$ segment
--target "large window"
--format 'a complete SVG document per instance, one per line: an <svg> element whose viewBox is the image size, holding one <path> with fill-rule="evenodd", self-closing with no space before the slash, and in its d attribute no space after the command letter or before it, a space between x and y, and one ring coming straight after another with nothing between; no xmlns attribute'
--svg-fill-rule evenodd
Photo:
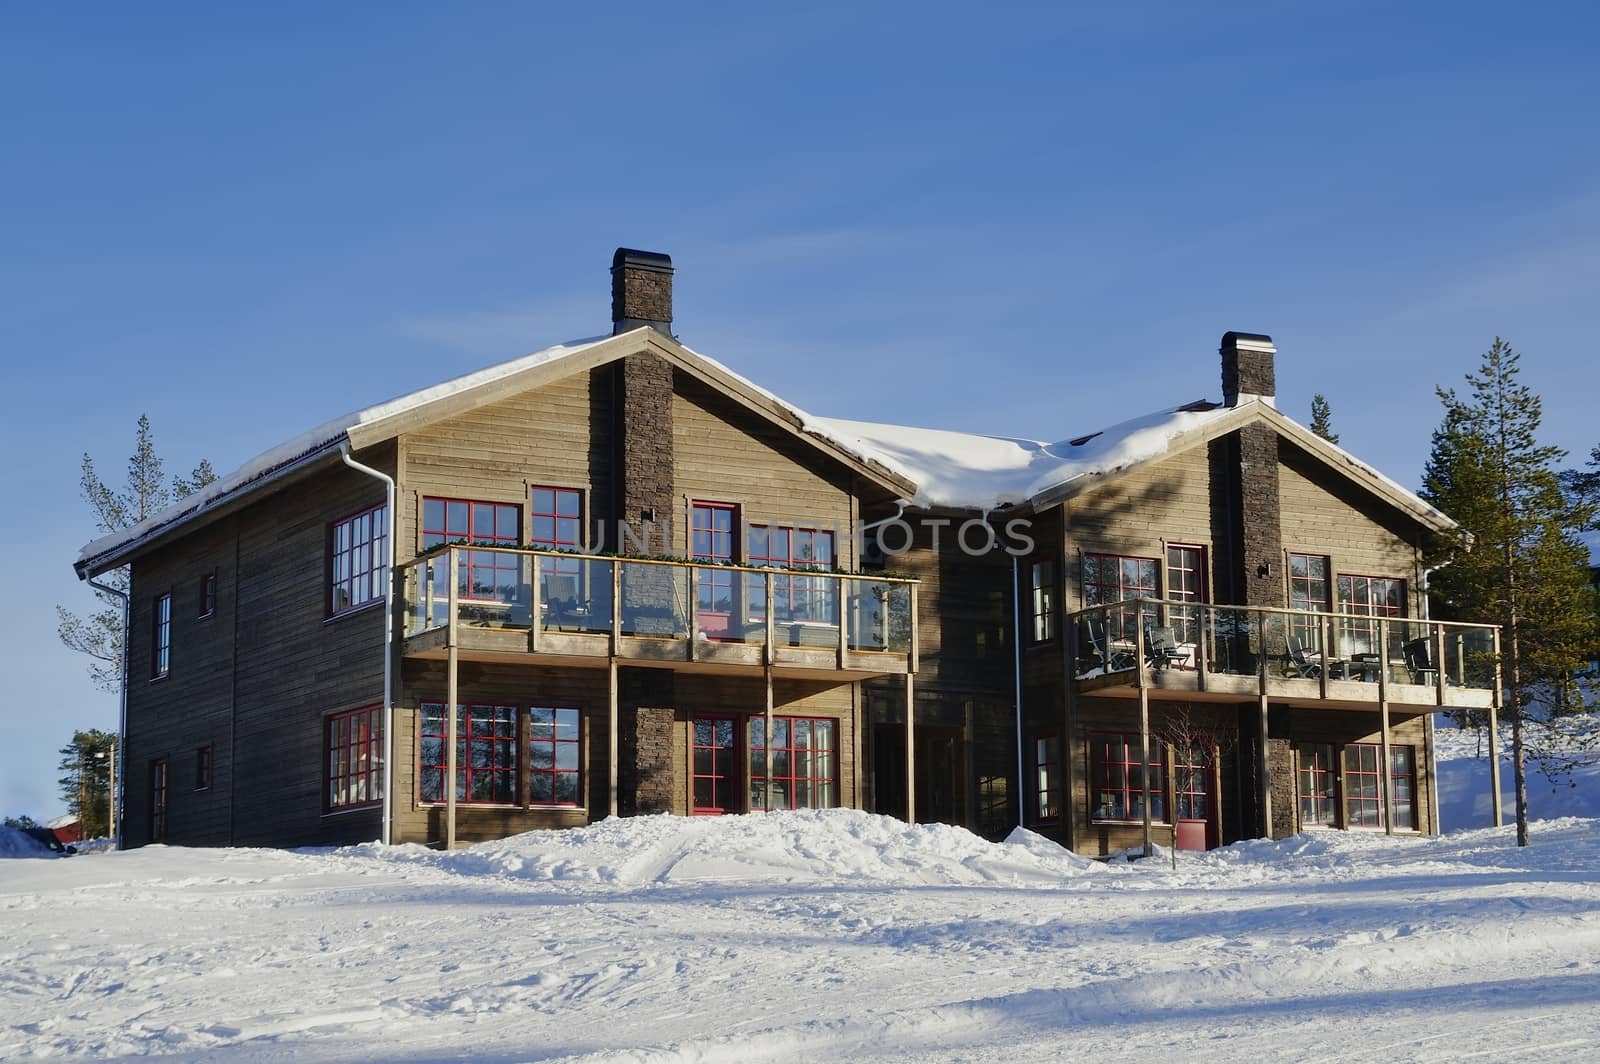
<svg viewBox="0 0 1600 1064"><path fill-rule="evenodd" d="M582 493L576 489L551 487L533 487L531 491L529 546L553 550L577 552L583 550L582 515ZM541 562L541 600L547 602L576 602L581 596L581 562L575 558L543 558Z"/></svg>
<svg viewBox="0 0 1600 1064"><path fill-rule="evenodd" d="M1171 544L1167 549L1167 580L1166 599L1195 604L1169 607L1168 622L1173 627L1176 640L1181 643L1197 643L1199 639L1200 613L1197 606L1205 601L1205 569L1203 547Z"/></svg>
<svg viewBox="0 0 1600 1064"><path fill-rule="evenodd" d="M331 558L328 609L330 615L336 615L384 599L388 576L387 562L388 518L387 505L380 505L334 523L331 532Z"/></svg>
<svg viewBox="0 0 1600 1064"><path fill-rule="evenodd" d="M1344 747L1344 770L1346 826L1352 828L1382 828L1384 824L1380 763L1381 759L1381 746L1374 744L1351 744Z"/></svg>
<svg viewBox="0 0 1600 1064"><path fill-rule="evenodd" d="M829 532L769 525L752 525L749 530L749 562L751 566L830 570L834 563L833 534ZM781 623L796 622L835 623L835 581L824 578L777 575L773 577L774 619ZM749 611L752 619L764 619L765 581L751 580Z"/></svg>
<svg viewBox="0 0 1600 1064"><path fill-rule="evenodd" d="M1033 816L1038 821L1054 821L1059 814L1061 794L1060 758L1061 748L1059 738L1054 735L1037 736L1033 741Z"/></svg>
<svg viewBox="0 0 1600 1064"><path fill-rule="evenodd" d="M155 598L153 605L152 644L152 663L151 674L153 679L158 679L169 675L171 662L172 610L172 597L169 592Z"/></svg>
<svg viewBox="0 0 1600 1064"><path fill-rule="evenodd" d="M711 717L701 716L691 719L690 726L691 813L695 815L714 815L739 811L739 768L737 755L735 723L732 717Z"/></svg>
<svg viewBox="0 0 1600 1064"><path fill-rule="evenodd" d="M529 753L529 801L533 804L576 806L582 804L581 769L582 735L581 712L578 708L534 706L529 711L528 749Z"/></svg>
<svg viewBox="0 0 1600 1064"><path fill-rule="evenodd" d="M1152 820L1166 822L1163 746L1158 740L1151 739L1148 765L1140 764L1140 735L1097 733L1090 735L1092 819L1102 821L1142 821L1147 799Z"/></svg>
<svg viewBox="0 0 1600 1064"><path fill-rule="evenodd" d="M1057 629L1056 580L1056 565L1054 559L1041 559L1030 562L1029 569L1031 625L1029 631L1030 641L1034 643L1048 642L1055 638Z"/></svg>
<svg viewBox="0 0 1600 1064"><path fill-rule="evenodd" d="M1338 769L1334 756L1334 747L1330 744L1302 744L1296 747L1298 758L1298 791L1301 826L1334 826L1336 822Z"/></svg>
<svg viewBox="0 0 1600 1064"><path fill-rule="evenodd" d="M1083 557L1083 597L1086 608L1138 598L1154 598L1158 596L1158 561L1154 558L1085 553ZM1107 628L1110 638L1132 642L1136 637L1138 610L1132 606L1112 613L1108 619Z"/></svg>
<svg viewBox="0 0 1600 1064"><path fill-rule="evenodd" d="M1310 612L1326 612L1329 608L1329 565L1327 556L1290 553L1289 558L1289 605L1291 610ZM1291 618L1291 632L1306 650L1321 653L1320 621L1312 618Z"/></svg>
<svg viewBox="0 0 1600 1064"><path fill-rule="evenodd" d="M517 710L515 706L495 705L457 706L456 712L457 726L455 795L458 802L482 804L514 804L517 800ZM442 703L426 703L422 706L420 795L423 802L440 802L445 800L447 722Z"/></svg>
<svg viewBox="0 0 1600 1064"><path fill-rule="evenodd" d="M771 808L777 810L835 807L837 787L836 721L826 718L774 717L773 722ZM749 720L749 752L751 787L751 810L768 809L767 800L765 717L752 715Z"/></svg>
<svg viewBox="0 0 1600 1064"><path fill-rule="evenodd" d="M383 736L381 707L370 706L329 716L325 721L326 810L333 811L376 805L382 798Z"/></svg>
<svg viewBox="0 0 1600 1064"><path fill-rule="evenodd" d="M1345 654L1377 652L1379 627L1376 618L1405 616L1405 583L1401 579L1339 574L1336 579L1339 613L1375 618L1371 621L1345 620L1340 622L1344 640Z"/></svg>
<svg viewBox="0 0 1600 1064"><path fill-rule="evenodd" d="M464 541L474 546L520 546L520 506L512 504L441 498L425 498L423 504L422 546L425 551L439 545ZM470 550L463 553L459 563L458 596L463 598L507 602L515 602L520 581L521 560L518 555L490 550Z"/></svg>
<svg viewBox="0 0 1600 1064"><path fill-rule="evenodd" d="M1411 745L1391 745L1390 778L1394 816L1394 826L1396 830L1417 830L1419 825L1417 809L1415 749Z"/></svg>
<svg viewBox="0 0 1600 1064"><path fill-rule="evenodd" d="M697 502L692 507L691 549L695 560L728 563L736 561L736 507L730 504ZM736 573L728 569L704 568L697 572L697 606L700 628L709 638L723 638L729 633L730 618L735 609Z"/></svg>

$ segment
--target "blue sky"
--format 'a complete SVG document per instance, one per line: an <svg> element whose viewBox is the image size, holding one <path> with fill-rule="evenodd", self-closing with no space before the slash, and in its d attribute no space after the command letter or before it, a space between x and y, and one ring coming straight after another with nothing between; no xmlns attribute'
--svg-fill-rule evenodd
<svg viewBox="0 0 1600 1064"><path fill-rule="evenodd" d="M1545 437L1583 457L1600 439L1592 414L1600 317L1599 68L1591 50L1600 19L1587 5L1389 4L823 5L562 5L394 3L226 9L212 5L0 11L0 189L0 338L6 370L3 542L12 575L2 622L17 681L0 714L0 812L55 815L54 752L76 727L114 727L115 700L91 690L80 662L55 642L54 604L87 605L69 563L92 529L75 487L82 452L120 472L139 413L148 413L172 473L206 455L222 470L322 419L609 324L609 254L618 244L666 251L677 263L677 330L687 342L817 413L1059 440L1163 404L1219 394L1216 340L1230 328L1276 337L1280 407L1305 421L1312 392L1328 394L1345 446L1414 487L1439 413L1432 386L1458 382L1497 333L1525 352L1525 381L1545 396Z"/></svg>

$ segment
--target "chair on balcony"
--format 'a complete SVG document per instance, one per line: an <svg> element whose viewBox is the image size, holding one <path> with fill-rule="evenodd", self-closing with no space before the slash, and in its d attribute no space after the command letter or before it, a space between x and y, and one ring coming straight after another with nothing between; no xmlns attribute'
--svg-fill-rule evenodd
<svg viewBox="0 0 1600 1064"><path fill-rule="evenodd" d="M1319 679L1322 675L1323 662L1320 654L1309 651L1297 636L1291 633L1286 636L1286 664L1299 678ZM1330 678L1343 678L1345 674L1346 664L1343 660L1330 657L1327 661Z"/></svg>
<svg viewBox="0 0 1600 1064"><path fill-rule="evenodd" d="M1421 685L1430 685L1434 683L1438 671L1431 660L1429 640L1424 636L1402 644L1402 652L1404 661L1413 683Z"/></svg>
<svg viewBox="0 0 1600 1064"><path fill-rule="evenodd" d="M1124 647L1112 645L1108 642L1106 618L1100 613L1078 618L1078 660L1076 666L1076 674L1082 676L1097 669L1107 672L1120 671L1133 668L1136 663L1135 655Z"/></svg>
<svg viewBox="0 0 1600 1064"><path fill-rule="evenodd" d="M1190 657L1189 651L1182 648L1178 643L1172 627L1145 624L1145 651L1146 665L1151 668L1162 669L1171 666L1183 667L1188 664Z"/></svg>

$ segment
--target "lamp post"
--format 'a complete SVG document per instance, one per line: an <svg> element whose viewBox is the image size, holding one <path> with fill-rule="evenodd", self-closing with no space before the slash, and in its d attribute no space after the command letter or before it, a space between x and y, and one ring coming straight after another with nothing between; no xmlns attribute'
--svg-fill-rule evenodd
<svg viewBox="0 0 1600 1064"><path fill-rule="evenodd" d="M94 751L94 760L107 760L109 769L108 792L108 817L107 834L113 839L118 838L116 815L116 762L117 739L113 739L109 751L102 749Z"/></svg>

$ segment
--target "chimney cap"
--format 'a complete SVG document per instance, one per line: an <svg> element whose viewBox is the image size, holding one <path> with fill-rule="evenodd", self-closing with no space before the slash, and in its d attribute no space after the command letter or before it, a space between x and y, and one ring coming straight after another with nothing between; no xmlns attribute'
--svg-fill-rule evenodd
<svg viewBox="0 0 1600 1064"><path fill-rule="evenodd" d="M1222 348L1269 349L1275 351L1275 346L1270 335L1236 331L1229 331L1223 335L1221 343Z"/></svg>
<svg viewBox="0 0 1600 1064"><path fill-rule="evenodd" d="M670 255L663 253L618 247L613 256L612 269L616 270L624 267L662 272L673 272Z"/></svg>

